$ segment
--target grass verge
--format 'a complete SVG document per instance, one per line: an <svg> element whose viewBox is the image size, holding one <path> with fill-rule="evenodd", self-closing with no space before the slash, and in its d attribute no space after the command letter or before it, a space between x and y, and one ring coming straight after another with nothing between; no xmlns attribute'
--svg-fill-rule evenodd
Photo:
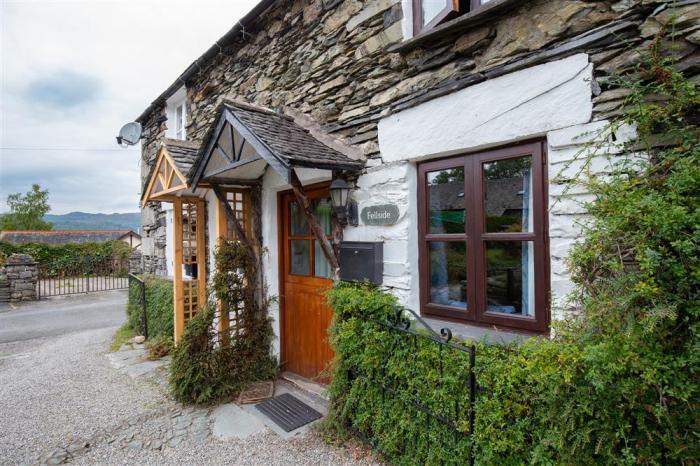
<svg viewBox="0 0 700 466"><path fill-rule="evenodd" d="M126 344L129 339L135 336L135 332L127 322L118 329L112 338L110 345L109 351L114 352L118 351L120 347L124 344Z"/></svg>

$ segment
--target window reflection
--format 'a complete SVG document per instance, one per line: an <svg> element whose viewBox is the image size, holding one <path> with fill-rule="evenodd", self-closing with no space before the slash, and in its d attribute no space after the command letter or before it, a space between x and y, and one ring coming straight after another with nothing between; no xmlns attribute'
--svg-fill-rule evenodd
<svg viewBox="0 0 700 466"><path fill-rule="evenodd" d="M427 182L429 217L429 233L437 234L444 233L465 233L465 224L464 167L453 168L427 173Z"/></svg>
<svg viewBox="0 0 700 466"><path fill-rule="evenodd" d="M310 259L310 242L307 240L290 240L290 273L300 275L310 275L311 268Z"/></svg>
<svg viewBox="0 0 700 466"><path fill-rule="evenodd" d="M295 236L307 236L310 231L305 217L300 207L297 202L290 203L289 214L290 217L289 222L289 231L290 235Z"/></svg>
<svg viewBox="0 0 700 466"><path fill-rule="evenodd" d="M453 242L431 241L429 245L430 287L430 301L434 303L467 309L466 274L466 244L462 242Z"/></svg>
<svg viewBox="0 0 700 466"><path fill-rule="evenodd" d="M491 312L529 316L534 316L534 249L530 241L488 241L486 245L487 275L487 310Z"/></svg>
<svg viewBox="0 0 700 466"><path fill-rule="evenodd" d="M486 225L486 232L533 232L532 217L532 191L531 160L530 156L496 161L483 164L484 194Z"/></svg>

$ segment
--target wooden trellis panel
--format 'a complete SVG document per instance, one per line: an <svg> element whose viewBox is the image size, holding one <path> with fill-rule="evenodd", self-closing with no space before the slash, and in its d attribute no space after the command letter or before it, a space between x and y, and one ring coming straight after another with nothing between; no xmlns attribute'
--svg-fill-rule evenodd
<svg viewBox="0 0 700 466"><path fill-rule="evenodd" d="M222 190L231 209L243 228L247 235L251 235L251 198L249 189L228 188ZM240 312L243 309L232 309L224 310L223 303L219 302L219 314L218 327L220 335L228 336L231 333L237 333L241 329ZM237 240L237 230L227 216L224 205L219 203L216 210L217 214L216 224L217 230L217 238L228 240Z"/></svg>
<svg viewBox="0 0 700 466"><path fill-rule="evenodd" d="M174 281L174 334L175 342L179 341L187 321L196 315L197 311L206 304L206 269L205 226L204 215L205 203L202 199L178 198L174 200ZM185 272L189 277L184 277Z"/></svg>
<svg viewBox="0 0 700 466"><path fill-rule="evenodd" d="M163 200L163 197L183 189L187 189L188 185L186 179L180 172L175 163L168 153L165 147L161 147L154 170L149 181L143 197L143 206L149 201Z"/></svg>

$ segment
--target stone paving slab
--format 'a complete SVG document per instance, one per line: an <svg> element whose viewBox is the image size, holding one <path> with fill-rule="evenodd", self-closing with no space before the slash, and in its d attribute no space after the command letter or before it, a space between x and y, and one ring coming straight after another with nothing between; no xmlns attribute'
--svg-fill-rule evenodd
<svg viewBox="0 0 700 466"><path fill-rule="evenodd" d="M213 423L212 427L214 436L221 440L238 439L243 439L266 430L265 424L257 417L246 411L234 403L229 403L218 407L212 412Z"/></svg>

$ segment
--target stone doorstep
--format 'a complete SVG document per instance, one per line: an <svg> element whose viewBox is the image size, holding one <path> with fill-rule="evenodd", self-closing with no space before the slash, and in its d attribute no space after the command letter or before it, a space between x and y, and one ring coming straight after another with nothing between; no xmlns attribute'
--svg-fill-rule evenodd
<svg viewBox="0 0 700 466"><path fill-rule="evenodd" d="M328 400L318 395L303 389L282 378L276 381L275 386L275 397L284 393L289 393L325 416L328 412ZM251 416L255 418L269 429L284 439L289 439L298 435L306 432L316 423L321 420L314 421L290 432L286 432L269 418L257 409L254 404L240 406L240 408Z"/></svg>
<svg viewBox="0 0 700 466"><path fill-rule="evenodd" d="M327 386L322 384L317 383L311 380L290 372L285 372L280 373L280 379L285 381L297 388L305 392L307 392L326 401L329 401L329 396L327 392Z"/></svg>

